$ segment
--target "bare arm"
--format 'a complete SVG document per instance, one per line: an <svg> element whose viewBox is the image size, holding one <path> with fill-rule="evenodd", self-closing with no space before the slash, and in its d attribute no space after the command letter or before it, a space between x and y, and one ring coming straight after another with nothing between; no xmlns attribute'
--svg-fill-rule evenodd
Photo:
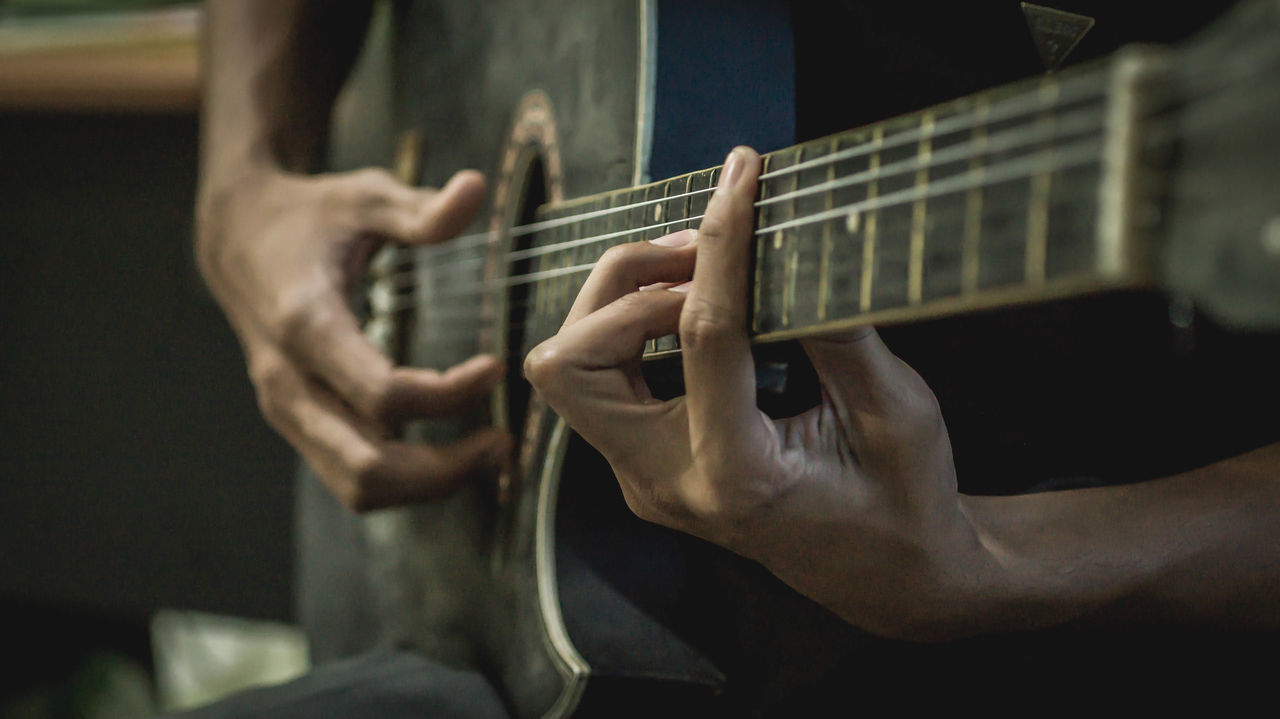
<svg viewBox="0 0 1280 719"><path fill-rule="evenodd" d="M964 498L967 508L990 550L1006 565L1013 580L1006 591L1012 610L1027 605L1030 617L1038 605L1045 605L1050 617L1072 614L1131 620L1210 622L1222 625L1280 627L1280 455L1280 443L1173 477L1131 485L1001 498Z"/></svg>
<svg viewBox="0 0 1280 719"><path fill-rule="evenodd" d="M266 3L241 0L214 0L207 5L203 50L206 75L202 121L202 190L217 191L247 172L282 170L304 172L313 169L324 141L333 102L358 52L373 4L369 0L337 3L284 0Z"/></svg>
<svg viewBox="0 0 1280 719"><path fill-rule="evenodd" d="M863 629L898 638L933 640L1110 618L1206 621L1222 625L1280 627L1280 445L1178 477L1139 485L1003 498L973 498L958 493L948 434L935 398L920 376L888 350L873 330L802 343L820 378L824 399L818 407L794 418L774 421L756 409L754 369L746 332L747 283L758 155L740 147L729 158L699 230L614 248L590 276L560 333L531 352L524 367L532 383L553 407L609 460L631 508L643 518L695 534L760 562L789 584ZM650 397L637 366L646 339L680 331L687 396L664 402Z"/></svg>
<svg viewBox="0 0 1280 719"><path fill-rule="evenodd" d="M309 176L324 140L333 102L362 40L370 9L370 2L215 0L209 3L205 44L207 74L202 123L201 169L197 213L197 255L201 271L240 338L263 414L305 457L338 498L356 511L430 499L451 492L476 471L500 461L509 439L495 430L480 431L451 445L434 447L395 441L395 425L410 418L453 413L475 401L498 380L502 368L494 357L476 357L443 373L394 365L365 340L345 298L371 252L381 242L425 243L446 240L464 228L484 197L484 179L474 171L459 172L440 190L406 187L381 169Z"/></svg>

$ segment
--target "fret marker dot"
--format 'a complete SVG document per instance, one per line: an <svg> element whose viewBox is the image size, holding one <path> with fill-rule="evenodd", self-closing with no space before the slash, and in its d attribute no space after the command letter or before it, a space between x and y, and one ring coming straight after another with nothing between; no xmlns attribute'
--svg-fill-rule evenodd
<svg viewBox="0 0 1280 719"><path fill-rule="evenodd" d="M660 204L654 206L654 222L661 222L663 218L663 206Z"/></svg>
<svg viewBox="0 0 1280 719"><path fill-rule="evenodd" d="M845 229L849 234L853 234L858 231L860 224L860 214L856 209L847 214L845 220Z"/></svg>
<svg viewBox="0 0 1280 719"><path fill-rule="evenodd" d="M773 238L773 245L775 249L781 249L783 242L783 232L780 230L774 233Z"/></svg>

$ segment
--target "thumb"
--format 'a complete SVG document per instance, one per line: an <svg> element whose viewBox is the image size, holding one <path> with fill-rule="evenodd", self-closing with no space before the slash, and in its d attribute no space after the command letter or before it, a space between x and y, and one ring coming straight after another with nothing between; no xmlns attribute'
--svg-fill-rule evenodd
<svg viewBox="0 0 1280 719"><path fill-rule="evenodd" d="M942 427L941 413L934 395L922 378L910 367L890 351L872 328L866 328L850 334L803 341L803 345L820 379L824 392L835 404L838 415L856 452L869 441L879 444L901 445L901 449L910 450L919 447L919 443L930 442Z"/></svg>
<svg viewBox="0 0 1280 719"><path fill-rule="evenodd" d="M432 244L450 239L464 230L481 206L485 196L485 180L478 171L464 170L457 173L440 189L411 187L400 182L388 173L380 171L372 174L360 172L350 176L353 181L361 184L356 196L360 198L358 220L365 229L390 240L408 244Z"/></svg>

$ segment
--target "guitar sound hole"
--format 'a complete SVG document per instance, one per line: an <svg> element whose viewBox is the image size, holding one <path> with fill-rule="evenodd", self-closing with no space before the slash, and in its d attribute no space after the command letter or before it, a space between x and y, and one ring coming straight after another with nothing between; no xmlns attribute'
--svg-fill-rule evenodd
<svg viewBox="0 0 1280 719"><path fill-rule="evenodd" d="M527 324L529 318L530 284L513 284L508 287L506 333L507 381L506 422L514 436L522 437L532 389L523 378L523 359L528 350L529 334ZM516 175L521 179L516 187L518 200L513 227L521 227L535 222L538 208L547 203L547 188L544 164L540 155L530 148L516 165L525 169ZM507 277L515 278L530 274L534 262L527 258L510 263ZM513 237L510 246L511 252L528 249L535 235L527 234Z"/></svg>

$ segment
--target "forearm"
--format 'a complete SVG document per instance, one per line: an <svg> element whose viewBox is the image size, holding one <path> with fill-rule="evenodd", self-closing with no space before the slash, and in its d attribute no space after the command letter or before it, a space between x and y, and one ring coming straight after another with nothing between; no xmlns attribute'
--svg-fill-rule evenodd
<svg viewBox="0 0 1280 719"><path fill-rule="evenodd" d="M361 43L372 2L309 2L305 0L212 0L208 3L203 49L206 70L201 141L201 189L232 183L244 172L263 168L302 171L312 167L323 144L332 104Z"/></svg>
<svg viewBox="0 0 1280 719"><path fill-rule="evenodd" d="M1280 443L1174 477L1124 486L996 498L966 498L963 502L986 548L1004 571L1005 582L998 590L1002 596L983 597L985 605L995 607L1006 621L1027 626L1044 626L1067 621L1161 621L1204 622L1230 626L1280 627L1280 448Z"/></svg>
<svg viewBox="0 0 1280 719"><path fill-rule="evenodd" d="M959 502L938 502L907 523L894 516L899 497L871 492L845 481L816 482L800 486L779 499L751 528L749 540L736 549L761 561L784 581L848 620L875 633L918 641L934 641L1079 623L1138 622L1201 622L1218 626L1280 627L1280 448L1280 444L1175 477L1124 486L1001 497L952 496Z"/></svg>

